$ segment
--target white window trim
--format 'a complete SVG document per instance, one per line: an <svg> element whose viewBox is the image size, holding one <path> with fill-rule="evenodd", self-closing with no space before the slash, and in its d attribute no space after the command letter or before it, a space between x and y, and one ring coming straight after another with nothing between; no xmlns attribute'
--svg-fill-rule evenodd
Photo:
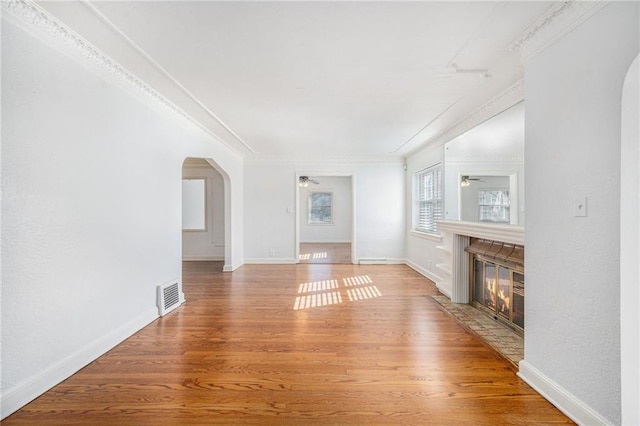
<svg viewBox="0 0 640 426"><path fill-rule="evenodd" d="M419 238L437 242L442 242L442 235L438 231L434 233L425 232L423 231L418 231L413 229L409 232L411 236Z"/></svg>
<svg viewBox="0 0 640 426"><path fill-rule="evenodd" d="M422 169L421 169L414 173L413 181L414 185L413 198L413 220L412 233L417 236L432 237L438 238L442 235L437 229L436 221L444 219L444 207L443 168L442 163L438 163ZM421 176L439 171L440 177L439 198L434 198L434 200L440 200L440 217L434 218L434 230L419 227L421 208L421 202L425 200L420 200L420 180Z"/></svg>
<svg viewBox="0 0 640 426"><path fill-rule="evenodd" d="M184 219L183 217L182 230L184 232L208 232L208 205L209 201L207 196L209 187L208 179L205 177L190 177L188 178L182 178L183 182L186 181L202 181L203 185L203 190L202 194L203 198L203 209L202 211L203 227L191 228L185 228ZM184 203L184 193L182 202ZM184 192L184 186L183 189Z"/></svg>
<svg viewBox="0 0 640 426"><path fill-rule="evenodd" d="M478 221L484 223L506 224L510 223L511 214L511 210L510 193L509 189L501 188L483 188L478 190ZM502 192L506 193L507 198L509 201L508 203L503 205L480 204L480 196L481 192ZM498 207L506 209L507 215L507 219L503 221L498 221L482 219L481 215L482 207Z"/></svg>
<svg viewBox="0 0 640 426"><path fill-rule="evenodd" d="M334 200L333 191L323 190L316 190L314 191L309 191L308 194L307 224L311 226L331 226L335 225L334 220ZM313 194L319 194L317 193L325 194L329 194L331 202L330 209L330 218L331 218L330 222L315 222L311 220L312 203L311 199L312 199Z"/></svg>

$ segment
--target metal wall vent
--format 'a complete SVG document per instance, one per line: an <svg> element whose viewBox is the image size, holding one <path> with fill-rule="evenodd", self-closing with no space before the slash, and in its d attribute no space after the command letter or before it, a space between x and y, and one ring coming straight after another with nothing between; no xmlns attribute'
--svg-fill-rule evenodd
<svg viewBox="0 0 640 426"><path fill-rule="evenodd" d="M157 293L157 302L160 316L163 316L179 306L185 301L184 295L182 291L181 284L177 282L173 282L158 286Z"/></svg>

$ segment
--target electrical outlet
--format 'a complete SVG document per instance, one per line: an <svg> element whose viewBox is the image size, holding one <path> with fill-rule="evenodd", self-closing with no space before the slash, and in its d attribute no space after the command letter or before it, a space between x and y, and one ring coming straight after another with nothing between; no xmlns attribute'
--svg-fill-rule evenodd
<svg viewBox="0 0 640 426"><path fill-rule="evenodd" d="M276 251L275 248L271 248L270 247L269 252L270 257L274 257L276 255Z"/></svg>

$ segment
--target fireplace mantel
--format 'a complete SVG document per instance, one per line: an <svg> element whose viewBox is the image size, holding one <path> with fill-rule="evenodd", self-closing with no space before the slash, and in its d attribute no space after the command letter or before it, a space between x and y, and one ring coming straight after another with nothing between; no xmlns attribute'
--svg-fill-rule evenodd
<svg viewBox="0 0 640 426"><path fill-rule="evenodd" d="M470 237L480 238L525 246L524 245L524 227L517 226L458 221L437 221L437 227L443 236L443 245L437 247L445 253L445 262L437 265L441 272L442 280L437 283L438 289L455 303L469 303L469 257L465 249L469 244Z"/></svg>
<svg viewBox="0 0 640 426"><path fill-rule="evenodd" d="M524 227L509 225L504 225L484 223L445 220L437 222L437 228L444 233L446 232L454 234L487 239L520 245L524 245Z"/></svg>

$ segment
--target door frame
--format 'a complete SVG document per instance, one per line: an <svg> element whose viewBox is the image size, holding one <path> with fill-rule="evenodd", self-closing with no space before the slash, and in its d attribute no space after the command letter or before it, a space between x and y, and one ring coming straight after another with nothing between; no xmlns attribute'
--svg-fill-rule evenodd
<svg viewBox="0 0 640 426"><path fill-rule="evenodd" d="M294 250L295 256L295 263L300 263L300 225L301 221L300 212L300 187L298 184L300 176L327 177L350 177L351 185L351 264L358 264L356 245L356 172L296 172L294 181L295 189L295 246Z"/></svg>

